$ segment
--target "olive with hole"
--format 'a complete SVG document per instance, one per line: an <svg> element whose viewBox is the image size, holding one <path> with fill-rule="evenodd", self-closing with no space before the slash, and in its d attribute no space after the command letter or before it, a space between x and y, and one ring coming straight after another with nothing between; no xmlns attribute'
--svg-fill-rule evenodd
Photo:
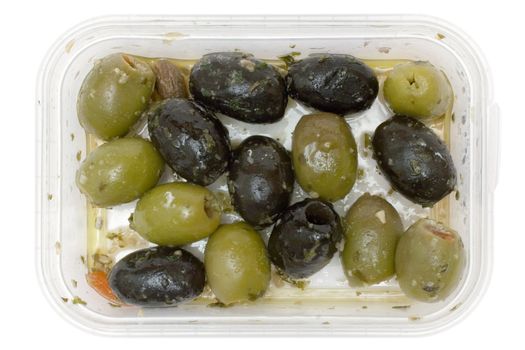
<svg viewBox="0 0 525 350"><path fill-rule="evenodd" d="M138 202L134 212L130 219L130 227L147 240L158 245L171 246L179 246L198 241L208 236L216 230L220 223L221 211L219 203L213 193L206 188L195 184L179 182L174 182L157 186L143 195Z"/></svg>
<svg viewBox="0 0 525 350"><path fill-rule="evenodd" d="M153 247L136 251L126 256L116 263L111 270L108 278L110 287L120 300L127 304L149 307L171 307L194 299L202 293L205 285L205 273L203 263L190 253L183 249L168 247Z"/></svg>
<svg viewBox="0 0 525 350"><path fill-rule="evenodd" d="M454 190L456 183L456 171L452 158L446 145L432 130L416 119L406 116L395 116L376 127L372 142L374 156L381 170L396 190L413 202L428 207L433 205Z"/></svg>
<svg viewBox="0 0 525 350"><path fill-rule="evenodd" d="M398 213L390 203L381 197L365 193L349 209L344 219L345 233L345 243L341 257L345 273L350 281L363 282L367 284L375 284L391 278L395 272L395 251L398 240L403 231L402 221Z"/></svg>
<svg viewBox="0 0 525 350"><path fill-rule="evenodd" d="M218 52L204 55L193 67L190 74L189 83L190 92L196 101L213 110L242 121L252 123L273 123L283 117L287 103L287 94L284 79L274 67L248 54L239 52Z"/></svg>
<svg viewBox="0 0 525 350"><path fill-rule="evenodd" d="M316 113L303 116L299 121L294 130L292 140L292 157L295 174L297 181L302 188L313 197L319 197L324 200L335 201L344 198L352 188L356 180L358 160L357 147L351 129L344 119L334 114L328 113Z"/></svg>
<svg viewBox="0 0 525 350"><path fill-rule="evenodd" d="M409 228L401 237L398 243L395 260L395 265L398 281L401 289L408 297L425 302L434 302L442 300L449 296L458 286L465 266L465 250L461 239L457 232L436 221L429 219L420 219Z"/></svg>
<svg viewBox="0 0 525 350"><path fill-rule="evenodd" d="M190 100L178 98L165 100L150 107L146 114L148 118L148 129L151 140L160 152L170 167L179 175L191 182L205 186L211 184L226 171L230 156L230 143L227 130L217 118L212 113Z"/></svg>
<svg viewBox="0 0 525 350"><path fill-rule="evenodd" d="M250 224L258 228L270 225L275 221L277 216L289 205L291 195L293 190L294 178L291 159L286 150L281 144L271 138L263 136L251 136L243 141L233 153L229 168L228 185L233 204L237 212Z"/></svg>
<svg viewBox="0 0 525 350"><path fill-rule="evenodd" d="M81 192L85 194L93 205L100 207L108 207L129 202L134 200L156 185L164 169L164 162L161 156L151 143L141 138L123 138L110 141L94 149L82 163L76 173L76 183Z"/></svg>
<svg viewBox="0 0 525 350"><path fill-rule="evenodd" d="M328 264L337 250L343 236L343 231L340 219L330 203L315 199L306 199L291 206L283 212L273 229L268 242L268 248L270 259L280 272L292 279L301 279L309 277L320 270Z"/></svg>
<svg viewBox="0 0 525 350"><path fill-rule="evenodd" d="M77 102L77 110L79 121L85 130L104 140L107 140L126 135L139 118L149 102L153 92L155 81L155 74L147 63L138 58L126 54L116 53L105 57L98 61L86 77L81 86Z"/></svg>
<svg viewBox="0 0 525 350"><path fill-rule="evenodd" d="M266 249L264 242L259 234L248 224L244 222L223 225L209 237L205 250L204 261L208 284L219 302L226 305L256 300L264 294L269 284L271 271Z"/></svg>
<svg viewBox="0 0 525 350"><path fill-rule="evenodd" d="M373 70L361 61L351 55L339 54L317 54L291 64L289 68L287 78L287 85L290 96L303 102L321 111L329 112L341 115L358 112L368 109L377 97L379 86L377 78Z"/></svg>
<svg viewBox="0 0 525 350"><path fill-rule="evenodd" d="M428 62L417 61L401 64L395 67L387 75L383 88L383 92L385 99L394 113L409 116L426 119L444 115L453 99L452 89L444 73L440 71Z"/></svg>
<svg viewBox="0 0 525 350"><path fill-rule="evenodd" d="M153 100L157 101L172 98L188 98L188 91L185 78L180 69L173 63L166 59L157 59L150 64L156 78L155 86L153 96Z"/></svg>

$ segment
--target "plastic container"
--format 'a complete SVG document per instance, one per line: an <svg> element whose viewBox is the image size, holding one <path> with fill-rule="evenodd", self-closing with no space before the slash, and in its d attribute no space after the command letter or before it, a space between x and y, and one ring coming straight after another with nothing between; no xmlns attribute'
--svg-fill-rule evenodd
<svg viewBox="0 0 525 350"><path fill-rule="evenodd" d="M273 335L295 334L312 335L338 334L345 335L407 335L432 333L454 324L476 305L486 287L491 269L492 199L498 171L498 111L493 103L488 68L472 41L456 29L434 18L407 16L343 16L225 17L132 16L100 18L81 24L62 37L53 47L44 62L38 84L37 262L39 276L45 294L57 311L74 324L97 333L121 335L186 335L190 334ZM174 308L146 309L135 307L114 307L87 285L85 275L97 249L112 249L114 241L106 235L115 231L134 237L125 227L127 217L134 207L134 202L106 211L91 208L75 186L74 179L79 162L94 145L79 125L76 114L76 98L81 82L97 58L117 51L151 57L167 57L193 61L209 51L249 51L258 57L270 60L293 51L301 52L301 57L320 52L349 53L366 60L381 73L399 59L428 60L446 73L456 95L453 109L442 122L432 125L448 143L458 172L458 190L431 210L419 208L396 193L391 193L387 181L376 173L374 161L362 155L364 132L373 132L376 125L390 114L380 96L369 111L348 119L356 137L361 155L359 160L365 176L348 196L335 206L341 213L364 191L385 194L401 213L406 227L420 216L431 216L447 222L461 234L467 253L467 267L460 286L446 301L429 304L415 302L403 296L394 280L370 287L349 287L337 259L313 277L305 291L274 281L266 297L253 304L226 308L207 307L213 300L206 295L191 303ZM234 143L253 133L273 135L290 148L290 133L298 118L310 109L291 101L284 120L276 124L252 126L221 117L229 129ZM190 248L198 254L204 243L199 241ZM219 181L213 189L224 192L224 185ZM75 296L80 297L86 304L71 303ZM114 257L118 259L127 249L120 249ZM297 189L296 198L304 195ZM226 214L224 221L233 219ZM145 243L138 241L135 247Z"/></svg>

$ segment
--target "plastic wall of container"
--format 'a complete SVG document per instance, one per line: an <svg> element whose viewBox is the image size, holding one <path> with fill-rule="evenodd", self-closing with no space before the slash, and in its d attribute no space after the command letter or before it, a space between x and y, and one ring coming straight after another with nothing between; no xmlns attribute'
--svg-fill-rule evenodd
<svg viewBox="0 0 525 350"><path fill-rule="evenodd" d="M81 24L67 33L54 45L45 59L38 82L37 113L37 268L44 292L57 311L77 326L97 333L121 335L217 335L279 335L292 334L315 335L339 334L346 335L415 335L432 333L450 326L464 317L477 304L487 285L491 269L492 197L498 170L498 108L493 102L488 68L479 51L468 37L452 26L437 19L417 16L317 16L225 17L132 16L99 18ZM213 308L201 303L193 303L175 308L145 310L132 307L113 308L85 283L86 268L81 258L86 255L86 201L75 187L74 178L79 159L86 151L86 137L76 118L76 96L83 78L97 59L113 52L126 52L145 56L195 59L210 51L230 51L235 49L250 52L258 57L272 59L292 51L300 51L302 55L318 52L349 53L364 59L392 60L396 59L429 60L445 72L455 92L454 118L449 131L449 144L458 172L458 198L450 200L448 217L450 225L461 233L468 255L467 267L460 288L445 301L431 304L415 303L405 298L394 283L387 283L364 292L348 288L342 293L336 277L331 288L322 288L322 280L335 270L329 268L313 283L315 288L304 292L292 291L289 297L276 297L266 302L228 308ZM79 295L87 304L83 305L62 301ZM389 114L378 105L366 113ZM352 128L359 128L365 115L353 122Z"/></svg>

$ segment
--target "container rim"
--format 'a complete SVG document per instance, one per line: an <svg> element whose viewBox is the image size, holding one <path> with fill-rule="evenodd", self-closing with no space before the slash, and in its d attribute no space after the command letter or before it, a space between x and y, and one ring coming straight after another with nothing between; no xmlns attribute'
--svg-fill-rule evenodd
<svg viewBox="0 0 525 350"><path fill-rule="evenodd" d="M493 238L493 191L496 185L497 171L487 169L497 167L497 156L490 153L487 149L489 145L497 141L498 135L489 134L487 129L496 108L493 102L493 93L491 73L485 58L473 40L454 24L437 17L425 15L405 14L393 15L389 14L375 15L358 14L354 15L174 15L112 15L95 17L82 22L68 30L58 38L48 51L41 63L36 84L36 217L35 263L37 276L41 290L52 307L65 319L79 328L94 334L103 335L139 336L156 335L238 335L246 336L255 335L280 335L324 336L343 335L364 336L368 335L383 336L420 336L439 332L449 328L466 318L479 303L486 292L492 272L493 255L491 247ZM196 330L190 326L178 329L161 330L153 328L143 328L123 327L111 329L90 321L60 303L60 296L54 294L42 263L43 256L42 235L42 224L46 214L42 209L45 198L44 166L43 157L46 153L43 120L45 114L43 106L44 91L50 72L56 62L59 51L70 41L87 33L105 27L128 25L158 25L190 21L196 26L218 25L225 26L236 26L245 25L254 26L281 23L299 25L329 24L334 27L358 25L383 26L421 26L430 27L459 43L479 70L482 91L481 95L486 99L484 112L487 116L482 120L480 145L483 168L481 187L483 191L481 212L483 221L481 227L485 241L484 248L484 263L476 285L476 292L469 296L468 302L462 306L460 311L450 316L426 323L415 323L408 329L401 330L397 327L378 329L371 327L348 329L344 324L330 329L322 329L308 326L299 328L296 323L278 328L270 324L236 324L234 334L226 322Z"/></svg>

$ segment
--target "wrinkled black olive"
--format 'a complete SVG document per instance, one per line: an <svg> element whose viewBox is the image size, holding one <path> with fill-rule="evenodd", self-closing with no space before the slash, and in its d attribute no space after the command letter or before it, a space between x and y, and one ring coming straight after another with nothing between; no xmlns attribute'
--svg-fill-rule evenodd
<svg viewBox="0 0 525 350"><path fill-rule="evenodd" d="M283 117L287 101L286 87L284 80L276 69L263 61L255 59L252 55L238 52L224 52L222 53L211 53L203 56L193 67L190 74L189 85L191 94L196 101L213 110L245 122L256 123L272 123Z"/></svg>
<svg viewBox="0 0 525 350"><path fill-rule="evenodd" d="M344 236L340 219L330 203L315 199L306 199L289 207L278 220L271 234L268 244L269 255L272 262L281 272L293 279L299 279L308 277L317 272L329 263L338 248L338 244Z"/></svg>
<svg viewBox="0 0 525 350"><path fill-rule="evenodd" d="M108 277L110 287L119 299L128 304L138 305L148 307L165 307L174 306L183 302L192 300L202 293L205 283L205 273L203 263L190 253L180 248L164 247L153 247L140 250L127 255L114 265Z"/></svg>
<svg viewBox="0 0 525 350"><path fill-rule="evenodd" d="M229 177L228 186L234 207L247 222L257 227L262 227L272 224L280 213L288 206L293 188L294 177L291 160L285 148L278 142L268 137L262 136L251 136L243 141L233 153L229 169Z"/></svg>
<svg viewBox="0 0 525 350"><path fill-rule="evenodd" d="M338 54L321 54L309 57L292 64L289 68L287 79L287 85L290 96L303 102L319 110L342 115L357 112L368 109L372 104L377 96L379 87L377 78L373 70L361 61L350 55Z"/></svg>
<svg viewBox="0 0 525 350"><path fill-rule="evenodd" d="M412 201L423 206L431 206L440 200L452 191L456 184L456 171L450 154L445 144L432 130L416 119L405 116L396 116L380 124L375 131L372 142L375 157L382 171L396 190Z"/></svg>
<svg viewBox="0 0 525 350"><path fill-rule="evenodd" d="M227 130L213 114L192 101L180 98L172 98L152 106L147 113L148 119L148 128L151 140L168 164L176 173L189 181L203 186L208 185L215 181L220 175L224 173L228 165L231 149Z"/></svg>

